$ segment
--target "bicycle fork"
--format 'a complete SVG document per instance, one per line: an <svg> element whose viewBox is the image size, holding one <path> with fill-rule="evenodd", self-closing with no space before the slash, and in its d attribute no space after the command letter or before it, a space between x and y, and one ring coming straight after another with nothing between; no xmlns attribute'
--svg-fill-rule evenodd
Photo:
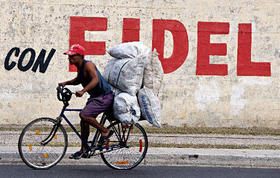
<svg viewBox="0 0 280 178"><path fill-rule="evenodd" d="M62 120L62 117L60 116L58 117L57 118L57 123L55 124L54 125L50 133L47 137L47 138L41 141L41 145L45 146L46 145L53 139L58 129L58 127L59 127Z"/></svg>

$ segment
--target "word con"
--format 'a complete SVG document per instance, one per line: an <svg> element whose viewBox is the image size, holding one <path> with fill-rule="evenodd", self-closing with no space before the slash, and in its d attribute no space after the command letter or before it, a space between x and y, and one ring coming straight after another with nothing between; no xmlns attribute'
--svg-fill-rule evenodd
<svg viewBox="0 0 280 178"><path fill-rule="evenodd" d="M46 50L44 49L42 49L38 56L36 60L35 61L36 54L35 50L31 48L29 48L25 49L20 55L20 48L16 47L13 47L8 53L5 59L4 66L6 70L12 70L17 64L18 69L24 72L28 70L32 67L32 71L34 72L38 71L37 70L39 66L39 72L44 73L45 73L50 62L56 50L52 48L46 59L45 61ZM17 57L19 56L18 63L15 62L10 59L13 54L16 58ZM31 56L28 58L25 57L29 54ZM26 63L27 62L23 60L28 60L28 62ZM32 66L33 64L33 68Z"/></svg>
<svg viewBox="0 0 280 178"><path fill-rule="evenodd" d="M180 22L176 20L153 19L153 25L152 30L153 34L152 41L152 49L156 48L159 54L159 58L162 64L164 73L171 73L178 69L185 61L187 57L189 49L189 43L187 31L184 25ZM228 75L228 68L227 64L210 64L210 55L223 56L227 55L227 43L210 43L210 35L225 35L229 34L230 24L227 22L198 22L197 39L197 52L196 75L218 75L223 76ZM242 23L238 25L237 76L271 76L271 67L269 62L252 62L251 58L252 34L251 23ZM70 23L69 46L78 43L86 48L86 55L105 55L105 41L93 42L85 41L85 31L107 31L107 18L101 17L80 17L76 16L74 17L70 17ZM122 42L139 41L140 27L140 19L134 18L124 18L123 21ZM164 51L165 31L171 32L173 37L173 48L172 55L168 58L163 58ZM69 71L77 71L74 66L70 65Z"/></svg>

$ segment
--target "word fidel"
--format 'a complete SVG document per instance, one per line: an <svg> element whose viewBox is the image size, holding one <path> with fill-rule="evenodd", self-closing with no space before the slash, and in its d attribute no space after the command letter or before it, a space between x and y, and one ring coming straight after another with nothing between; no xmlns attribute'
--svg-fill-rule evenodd
<svg viewBox="0 0 280 178"><path fill-rule="evenodd" d="M20 55L20 48L16 47L13 47L8 53L5 59L4 66L6 70L10 70L14 68L17 64L18 69L24 72L28 70L32 67L32 71L34 72L38 71L37 70L39 66L39 71L44 74L56 50L52 48L46 59L45 61L46 50L42 49L37 58L35 62L36 53L34 49L30 48L25 49ZM17 58L19 55L18 63L14 62L15 61L10 61L10 59L12 55L16 56ZM25 64L25 66L23 62L26 57L27 53L28 55L29 53L30 57L28 60L27 64Z"/></svg>
<svg viewBox="0 0 280 178"><path fill-rule="evenodd" d="M175 71L183 64L187 57L189 48L189 44L187 31L182 23L176 20L154 19L153 22L153 26L152 49L156 48L159 54L159 58L162 64L164 73L170 73ZM210 64L209 60L211 55L227 56L227 43L210 43L210 35L215 34L229 34L229 28L230 24L226 22L198 22L197 41L197 56L196 75L218 75L223 76L228 75L228 68L227 64ZM237 76L271 76L271 67L269 62L251 62L252 28L250 23L242 23L238 25L238 38L237 61ZM107 18L99 17L70 17L70 22L69 45L72 45L78 43L86 48L86 55L105 55L105 41L93 42L85 41L85 31L107 31ZM139 41L140 27L140 19L134 18L124 18L123 21L122 42ZM163 58L164 50L165 32L166 30L171 32L173 37L173 48L172 55L168 58ZM69 70L71 72L76 71L76 68L71 64Z"/></svg>

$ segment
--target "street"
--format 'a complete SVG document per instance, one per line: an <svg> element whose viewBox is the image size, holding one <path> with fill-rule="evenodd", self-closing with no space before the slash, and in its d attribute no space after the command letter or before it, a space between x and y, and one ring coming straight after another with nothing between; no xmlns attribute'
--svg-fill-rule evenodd
<svg viewBox="0 0 280 178"><path fill-rule="evenodd" d="M147 178L151 177L156 178L170 178L174 177L179 178L191 178L195 177L200 178L253 178L280 178L280 169L242 168L238 168L216 167L200 167L166 166L139 166L132 170L124 171L119 171L111 169L105 166L89 165L58 165L48 170L34 170L24 165L0 165L1 178L17 178L21 177L36 178L40 177L41 178L50 177L54 178L57 177L61 178L78 177L80 178L85 177L119 177L126 178L124 177L143 178L143 177Z"/></svg>

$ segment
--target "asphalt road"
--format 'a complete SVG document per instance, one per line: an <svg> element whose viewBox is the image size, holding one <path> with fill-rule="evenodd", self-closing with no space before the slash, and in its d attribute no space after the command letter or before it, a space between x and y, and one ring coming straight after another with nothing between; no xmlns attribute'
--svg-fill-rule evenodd
<svg viewBox="0 0 280 178"><path fill-rule="evenodd" d="M209 167L177 167L151 166L140 166L132 170L126 171L120 171L111 169L105 166L89 165L58 165L48 170L34 170L24 165L0 165L1 178L20 178L24 177L33 178L57 178L55 177L64 178L73 178L77 177L80 178L87 177L85 178L94 177L119 177L123 178L127 177L140 178L147 178L151 177L156 178L210 178L275 178L280 178L280 169L238 168Z"/></svg>

